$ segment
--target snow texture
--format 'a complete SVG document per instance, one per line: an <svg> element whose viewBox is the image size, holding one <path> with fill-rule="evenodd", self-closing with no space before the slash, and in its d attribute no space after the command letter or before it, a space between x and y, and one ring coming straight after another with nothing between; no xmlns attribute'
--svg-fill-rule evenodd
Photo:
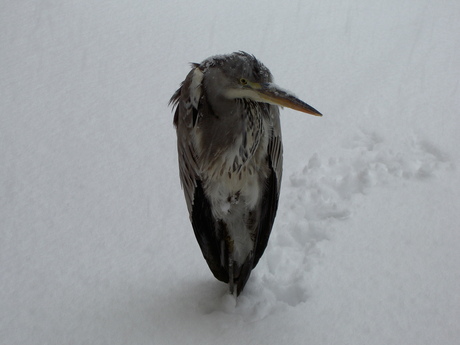
<svg viewBox="0 0 460 345"><path fill-rule="evenodd" d="M159 3L141 0L127 2L48 0L40 1L5 1L0 4L0 307L0 344L307 344L459 344L460 334L460 177L458 172L460 119L460 39L460 6L459 2L332 0L318 2L174 1ZM285 156L279 212L267 250L238 300L228 294L226 285L213 279L195 240L179 184L175 133L168 101L190 69L188 62L240 50L253 54L271 70L277 84L290 90L325 115L320 118L284 109L281 113Z"/></svg>

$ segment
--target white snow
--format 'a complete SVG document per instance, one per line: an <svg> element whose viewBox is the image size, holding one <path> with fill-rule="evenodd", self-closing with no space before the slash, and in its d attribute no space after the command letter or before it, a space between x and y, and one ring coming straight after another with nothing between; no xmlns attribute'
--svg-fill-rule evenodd
<svg viewBox="0 0 460 345"><path fill-rule="evenodd" d="M126 2L49 0L45 1L3 1L0 5L0 322L0 344L356 344L459 344L460 335L460 177L458 172L460 120L460 2L329 0L319 2L187 1L156 2L140 0ZM178 176L175 133L168 101L190 69L188 62L199 62L209 56L241 50L254 54L271 70L278 85L290 89L325 115L321 118L283 109L284 177L278 214L269 246L238 301L226 294L227 287L213 278L194 238Z"/></svg>

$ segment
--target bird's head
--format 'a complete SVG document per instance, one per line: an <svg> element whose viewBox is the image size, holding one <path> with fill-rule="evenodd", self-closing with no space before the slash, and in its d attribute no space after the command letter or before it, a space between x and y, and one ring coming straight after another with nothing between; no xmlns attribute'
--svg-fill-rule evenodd
<svg viewBox="0 0 460 345"><path fill-rule="evenodd" d="M242 52L238 52L227 55L220 55L212 57L202 62L199 67L205 72L204 85L208 92L212 92L216 95L231 100L240 99L244 99L286 107L299 111L317 116L323 116L320 112L299 99L295 95L288 91L283 89L274 83L270 71L259 61L252 55Z"/></svg>

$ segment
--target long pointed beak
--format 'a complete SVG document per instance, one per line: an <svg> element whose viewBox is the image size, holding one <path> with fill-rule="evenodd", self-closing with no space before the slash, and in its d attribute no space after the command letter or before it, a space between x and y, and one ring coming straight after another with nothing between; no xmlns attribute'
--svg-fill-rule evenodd
<svg viewBox="0 0 460 345"><path fill-rule="evenodd" d="M318 111L289 92L281 88L273 83L265 83L261 84L251 83L251 87L258 95L261 98L266 102L272 104L290 108L299 111L313 115L318 116L322 116L322 114Z"/></svg>

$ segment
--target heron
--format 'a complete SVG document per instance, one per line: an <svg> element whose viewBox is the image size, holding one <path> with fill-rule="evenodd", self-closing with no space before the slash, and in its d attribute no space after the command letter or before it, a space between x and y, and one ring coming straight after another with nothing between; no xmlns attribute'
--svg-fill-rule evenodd
<svg viewBox="0 0 460 345"><path fill-rule="evenodd" d="M288 107L298 111L322 117L320 112L275 84L271 72L251 54L240 51L230 54L213 56L200 63L192 63L190 72L169 101L175 110L173 123L176 128L179 171L180 178L194 234L206 261L215 278L228 284L229 293L236 296L240 294L267 246L277 210L282 172L283 150L279 114L279 107Z"/></svg>

